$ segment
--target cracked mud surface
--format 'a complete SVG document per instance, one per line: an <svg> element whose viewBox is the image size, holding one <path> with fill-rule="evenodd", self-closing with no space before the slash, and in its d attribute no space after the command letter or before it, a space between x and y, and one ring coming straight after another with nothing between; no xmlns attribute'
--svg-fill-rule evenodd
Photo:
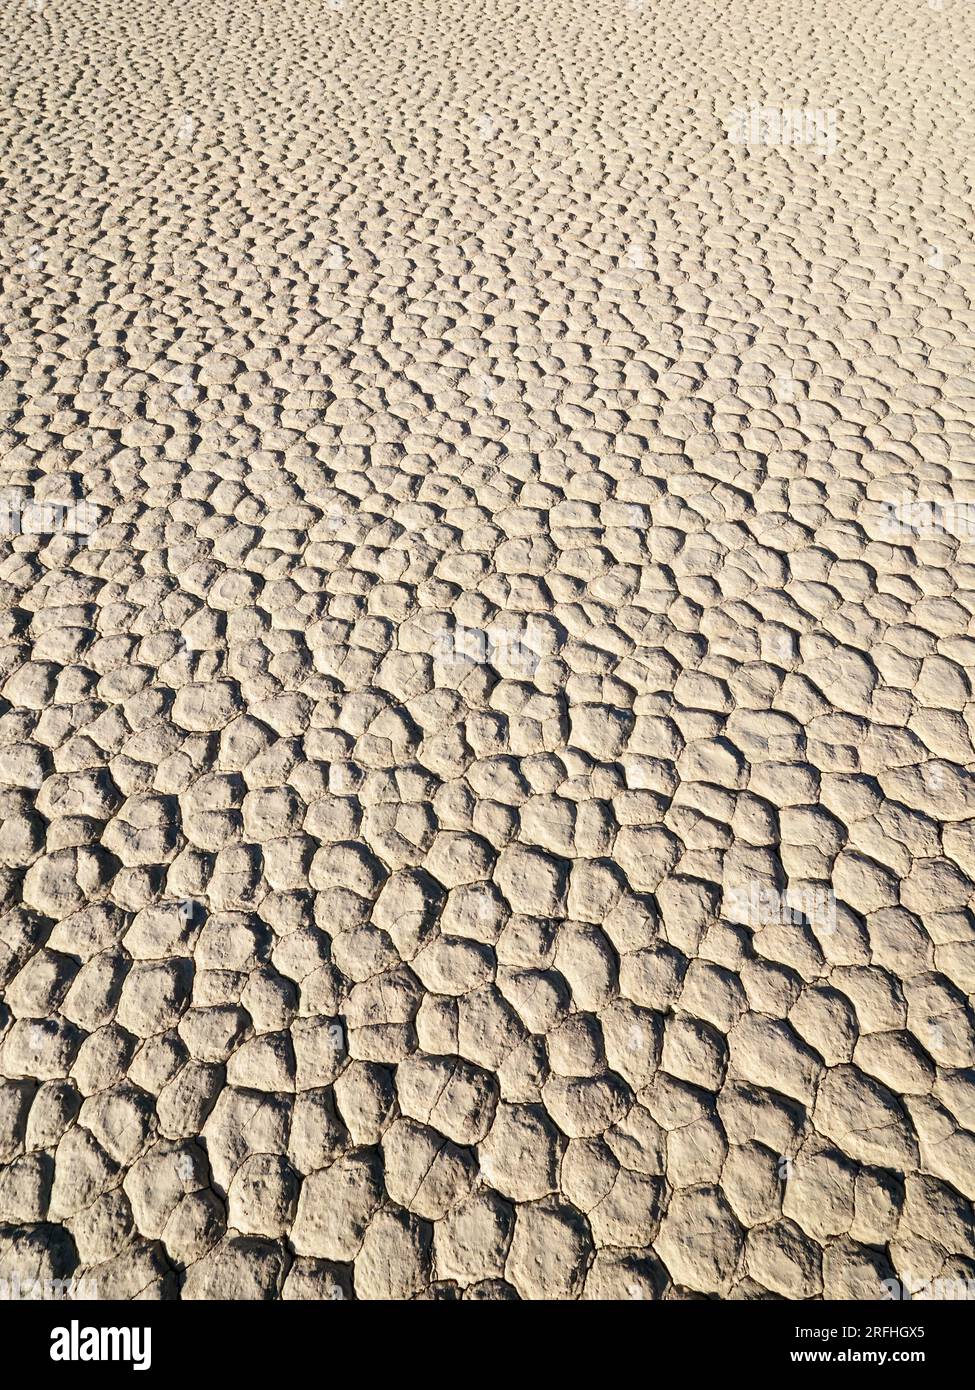
<svg viewBox="0 0 975 1390"><path fill-rule="evenodd" d="M883 1298L885 1280L975 1279L975 929L973 324L972 19L960 2L852 4L550 3L151 4L32 0L4 11L11 53L3 116L2 499L98 508L91 537L9 526L0 540L0 1278L91 1279L102 1298ZM755 105L833 113L835 148L729 139L728 113Z"/></svg>

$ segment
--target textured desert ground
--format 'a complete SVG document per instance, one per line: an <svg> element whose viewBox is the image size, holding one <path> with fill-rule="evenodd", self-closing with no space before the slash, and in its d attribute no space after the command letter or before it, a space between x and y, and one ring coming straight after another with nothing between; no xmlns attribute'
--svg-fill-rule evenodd
<svg viewBox="0 0 975 1390"><path fill-rule="evenodd" d="M730 0L253 0L12 0L4 6L0 348L0 1278L4 1289L181 1299L883 1299L899 1288L975 1289L975 918L975 377L972 8L958 0Z"/></svg>

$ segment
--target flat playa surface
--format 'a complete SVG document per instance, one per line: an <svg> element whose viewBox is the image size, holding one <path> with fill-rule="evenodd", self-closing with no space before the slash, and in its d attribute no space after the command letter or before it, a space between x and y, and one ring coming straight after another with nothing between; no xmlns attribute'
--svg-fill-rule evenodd
<svg viewBox="0 0 975 1390"><path fill-rule="evenodd" d="M958 0L708 5L704 0L364 3L32 0L5 8L0 313L0 985L0 1279L90 1281L102 1298L885 1298L896 1285L975 1280L975 928L975 534L972 9Z"/></svg>

